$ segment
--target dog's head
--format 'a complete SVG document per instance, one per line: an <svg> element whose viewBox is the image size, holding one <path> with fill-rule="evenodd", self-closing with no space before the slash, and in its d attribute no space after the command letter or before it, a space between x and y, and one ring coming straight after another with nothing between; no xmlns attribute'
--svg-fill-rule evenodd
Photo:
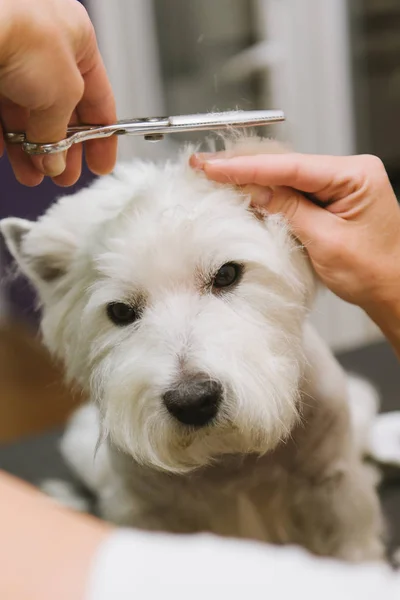
<svg viewBox="0 0 400 600"><path fill-rule="evenodd" d="M188 167L186 155L174 163L159 166L142 163L125 166L72 197L64 197L36 223L10 218L0 224L8 245L20 267L36 287L43 308L42 329L46 346L65 363L68 377L88 389L100 408L104 432L112 443L138 460L165 470L180 472L204 465L222 454L263 453L275 447L291 430L298 417L298 389L303 367L302 344L302 325L314 286L312 272L304 253L279 217L256 214L249 208L249 199L233 187L215 184Z"/></svg>

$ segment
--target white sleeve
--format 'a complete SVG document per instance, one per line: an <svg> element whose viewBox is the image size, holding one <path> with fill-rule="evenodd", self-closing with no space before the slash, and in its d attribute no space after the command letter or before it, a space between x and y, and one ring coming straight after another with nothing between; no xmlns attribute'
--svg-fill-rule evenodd
<svg viewBox="0 0 400 600"><path fill-rule="evenodd" d="M298 548L272 546L222 539L210 535L178 536L122 530L112 535L101 547L95 558L85 600L247 600L267 598L273 600L321 600L400 600L400 576L385 566L377 564L354 566L326 559L316 559Z"/></svg>

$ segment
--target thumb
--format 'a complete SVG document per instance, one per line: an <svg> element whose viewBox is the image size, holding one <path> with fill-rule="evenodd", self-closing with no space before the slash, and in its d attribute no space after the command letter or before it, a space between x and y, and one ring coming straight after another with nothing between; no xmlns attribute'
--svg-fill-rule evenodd
<svg viewBox="0 0 400 600"><path fill-rule="evenodd" d="M60 141L66 137L68 125L72 115L83 94L83 80L77 68L73 73L68 73L68 86L62 86L50 106L42 109L31 110L26 129L26 136L27 140L37 143L51 143ZM59 152L52 154L32 156L32 161L39 170L46 175L53 177L60 175L66 169L66 152Z"/></svg>
<svg viewBox="0 0 400 600"><path fill-rule="evenodd" d="M243 188L244 192L250 194L252 205L263 209L272 214L282 214L289 224L293 232L302 244L307 244L310 240L314 240L327 226L332 225L331 220L333 215L325 209L315 204L299 192L292 188L280 186L278 187L266 187L254 185L248 185Z"/></svg>

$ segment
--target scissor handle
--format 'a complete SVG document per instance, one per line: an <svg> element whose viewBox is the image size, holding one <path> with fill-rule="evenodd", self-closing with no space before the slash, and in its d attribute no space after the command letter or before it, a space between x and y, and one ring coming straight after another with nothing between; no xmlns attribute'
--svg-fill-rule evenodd
<svg viewBox="0 0 400 600"><path fill-rule="evenodd" d="M59 142L51 143L33 143L26 140L26 134L22 132L14 133L5 133L6 141L11 144L20 144L23 150L30 155L35 155L50 154L68 150L73 144L103 137L109 137L115 134L116 124L111 126L89 125L70 126L67 130L67 137Z"/></svg>
<svg viewBox="0 0 400 600"><path fill-rule="evenodd" d="M164 134L169 133L205 130L215 130L259 126L284 121L285 117L283 112L278 110L262 110L260 111L230 111L215 113L198 114L166 117L153 117L141 119L121 120L114 124L105 126L87 125L72 126L67 129L67 138L55 143L35 143L27 141L25 133L5 133L7 143L20 144L25 152L30 155L49 154L67 150L75 143L80 143L95 139L107 138L113 135L143 135L147 141L158 141L163 139Z"/></svg>

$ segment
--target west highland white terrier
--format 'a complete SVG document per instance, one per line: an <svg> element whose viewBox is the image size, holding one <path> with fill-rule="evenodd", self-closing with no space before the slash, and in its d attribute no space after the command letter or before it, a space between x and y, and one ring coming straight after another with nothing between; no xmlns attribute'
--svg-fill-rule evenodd
<svg viewBox="0 0 400 600"><path fill-rule="evenodd" d="M42 308L42 331L45 345L65 366L67 378L89 394L92 402L78 410L69 424L62 442L63 456L84 484L97 496L100 515L116 524L174 532L202 532L262 540L278 544L299 544L314 553L355 561L383 558L381 512L373 478L362 460L362 435L352 418L351 397L364 396L366 411L375 412L374 391L358 379L348 379L330 351L306 320L317 284L307 256L282 219L253 209L246 194L233 186L213 183L187 165L190 149L176 160L162 165L140 162L117 168L113 175L103 177L76 195L62 198L35 223L13 218L2 220L1 229L11 253L37 290ZM266 140L237 141L230 150L234 153L277 151Z"/></svg>

